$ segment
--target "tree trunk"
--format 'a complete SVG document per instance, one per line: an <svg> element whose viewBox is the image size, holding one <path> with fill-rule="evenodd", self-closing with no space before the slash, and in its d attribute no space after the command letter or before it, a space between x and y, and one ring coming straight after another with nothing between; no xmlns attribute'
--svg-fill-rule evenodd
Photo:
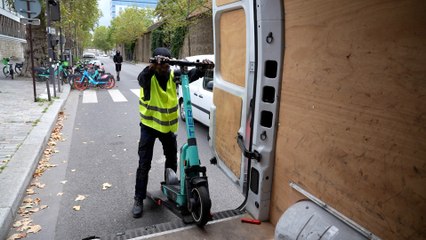
<svg viewBox="0 0 426 240"><path fill-rule="evenodd" d="M45 63L47 56L47 49L46 30L45 32L46 27L44 21L41 21L40 26L32 26L32 35L34 63L34 67L40 67L44 61ZM27 25L27 31L26 38L27 42L24 54L25 60L23 70L24 68L24 76L31 76L31 63L30 44L29 25Z"/></svg>

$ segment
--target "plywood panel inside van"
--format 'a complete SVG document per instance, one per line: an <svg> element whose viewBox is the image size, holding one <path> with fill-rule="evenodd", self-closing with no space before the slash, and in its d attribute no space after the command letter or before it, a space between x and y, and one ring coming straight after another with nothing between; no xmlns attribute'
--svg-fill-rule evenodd
<svg viewBox="0 0 426 240"><path fill-rule="evenodd" d="M426 215L426 71L426 2L422 0L394 1L366 0L354 1L350 0L310 1L285 0L284 4L285 10L285 54L281 94L280 114L271 210L271 221L275 223L287 208L304 197L290 188L287 182L292 181L383 239L426 239Z"/></svg>
<svg viewBox="0 0 426 240"><path fill-rule="evenodd" d="M220 19L220 41L221 45L220 50L220 72L223 80L237 85L243 87L245 86L246 48L246 33L245 14L243 9L239 9L223 13Z"/></svg>
<svg viewBox="0 0 426 240"><path fill-rule="evenodd" d="M220 158L235 175L238 179L240 177L241 159L241 151L237 143L237 134L240 127L242 103L242 101L240 97L230 94L225 91L215 87L214 90L214 104L216 107L215 138L215 148Z"/></svg>

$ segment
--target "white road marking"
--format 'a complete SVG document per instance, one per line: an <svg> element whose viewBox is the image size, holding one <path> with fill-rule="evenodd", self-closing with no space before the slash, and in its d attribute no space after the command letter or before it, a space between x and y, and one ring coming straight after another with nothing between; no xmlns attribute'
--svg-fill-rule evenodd
<svg viewBox="0 0 426 240"><path fill-rule="evenodd" d="M121 90L115 89L111 90L108 90L108 92L112 98L114 102L127 102L127 100L124 96L120 91Z"/></svg>
<svg viewBox="0 0 426 240"><path fill-rule="evenodd" d="M140 98L140 89L129 89L139 98Z"/></svg>
<svg viewBox="0 0 426 240"><path fill-rule="evenodd" d="M83 93L83 98L82 103L98 103L96 92L95 90L85 90Z"/></svg>

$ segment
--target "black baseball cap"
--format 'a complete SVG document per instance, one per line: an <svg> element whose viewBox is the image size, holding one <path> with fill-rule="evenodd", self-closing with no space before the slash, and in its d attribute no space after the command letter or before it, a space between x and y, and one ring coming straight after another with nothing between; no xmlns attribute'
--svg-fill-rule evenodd
<svg viewBox="0 0 426 240"><path fill-rule="evenodd" d="M164 47L158 47L160 48L156 48L153 52L153 57L159 56L163 56L166 57L171 58L171 54L170 50Z"/></svg>

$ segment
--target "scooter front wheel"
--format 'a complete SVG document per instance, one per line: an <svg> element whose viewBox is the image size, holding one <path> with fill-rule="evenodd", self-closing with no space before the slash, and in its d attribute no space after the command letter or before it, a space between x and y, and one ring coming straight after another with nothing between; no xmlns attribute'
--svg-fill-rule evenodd
<svg viewBox="0 0 426 240"><path fill-rule="evenodd" d="M201 227L205 225L211 218L210 210L211 208L211 201L209 195L208 190L206 186L199 186L192 189L191 192L194 199L194 204L193 204L191 213L194 220L197 225Z"/></svg>

